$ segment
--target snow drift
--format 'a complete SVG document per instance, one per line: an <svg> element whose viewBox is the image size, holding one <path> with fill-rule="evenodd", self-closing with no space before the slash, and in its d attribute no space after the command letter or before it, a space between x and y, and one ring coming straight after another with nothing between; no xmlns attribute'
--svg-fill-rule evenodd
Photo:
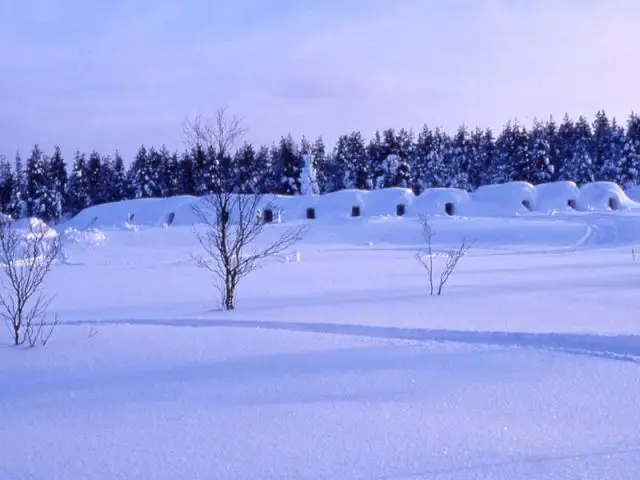
<svg viewBox="0 0 640 480"><path fill-rule="evenodd" d="M536 198L535 209L544 212L567 211L573 211L577 209L579 198L580 200L580 191L574 182L566 181L555 182L537 185L535 188Z"/></svg>
<svg viewBox="0 0 640 480"><path fill-rule="evenodd" d="M640 206L631 200L617 184L610 182L595 182L584 185L580 190L580 195L578 205L579 209L589 211L606 211L627 210L640 207Z"/></svg>
<svg viewBox="0 0 640 480"><path fill-rule="evenodd" d="M525 182L511 182L504 184L484 186L471 193L464 190L449 188L431 188L416 197L410 189L392 188L370 191L349 189L322 195L306 195L298 196L266 195L262 197L259 206L261 218L267 223L306 221L336 221L357 218L394 217L428 215L478 217L509 217L526 215L537 212L546 213L580 211L608 211L640 208L640 205L631 200L618 185L607 182L598 182L586 185L579 189L573 182L556 182L534 186ZM84 210L64 224L64 228L85 229L90 228L135 230L141 227L169 227L173 225L190 226L199 221L193 207L204 203L202 198L190 196L178 196L164 199L157 198L130 200L91 207Z"/></svg>

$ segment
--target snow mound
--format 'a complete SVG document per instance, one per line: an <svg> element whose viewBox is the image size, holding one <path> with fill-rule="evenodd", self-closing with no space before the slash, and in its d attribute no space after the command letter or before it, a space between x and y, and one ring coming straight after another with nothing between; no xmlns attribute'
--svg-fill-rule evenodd
<svg viewBox="0 0 640 480"><path fill-rule="evenodd" d="M366 191L350 189L329 193L318 198L318 208L319 218L331 217L338 219L342 219L362 216L368 213L367 204L370 192Z"/></svg>
<svg viewBox="0 0 640 480"><path fill-rule="evenodd" d="M474 205L474 210L484 212L489 216L510 216L527 214L536 208L536 192L535 188L532 184L525 182L508 182L510 183L484 186L480 187L471 194L472 201L481 205Z"/></svg>
<svg viewBox="0 0 640 480"><path fill-rule="evenodd" d="M411 207L416 197L412 190L405 188L395 187L371 191L367 198L367 207L366 216L404 216Z"/></svg>
<svg viewBox="0 0 640 480"><path fill-rule="evenodd" d="M573 182L556 182L534 186L526 182L512 182L504 184L484 186L471 193L464 190L449 188L430 188L417 197L409 188L391 188L369 191L351 189L320 195L285 196L281 195L263 195L258 205L260 217L268 223L307 221L338 221L361 217L386 219L394 217L429 215L474 217L511 217L525 215L535 212L549 213L579 210L592 211L622 210L640 207L628 197L618 185L606 182L588 184L579 189ZM168 198L157 198L130 200L90 207L64 223L64 227L84 231L90 228L127 230L134 231L147 227L192 226L200 221L193 207L199 207L211 211L204 198L191 196L179 196ZM237 220L237 212L231 211L231 221ZM636 195L640 198L640 188Z"/></svg>
<svg viewBox="0 0 640 480"><path fill-rule="evenodd" d="M54 238L58 236L58 233L45 222L35 217L30 217L17 220L12 223L12 227L26 232L27 239L36 235L41 235L45 238Z"/></svg>
<svg viewBox="0 0 640 480"><path fill-rule="evenodd" d="M595 182L584 185L580 190L580 195L578 205L578 209L589 211L605 211L628 210L634 208L640 208L640 206L631 200L617 184L610 182Z"/></svg>
<svg viewBox="0 0 640 480"><path fill-rule="evenodd" d="M411 212L415 215L422 215L426 214L433 215L456 215L469 213L471 199L468 192L465 190L450 188L431 188L426 190L415 199Z"/></svg>
<svg viewBox="0 0 640 480"><path fill-rule="evenodd" d="M70 243L91 246L100 246L104 244L106 240L106 234L101 230L94 228L90 228L83 230L76 229L76 228L69 227L64 230L62 237L65 243Z"/></svg>
<svg viewBox="0 0 640 480"><path fill-rule="evenodd" d="M566 181L555 182L537 185L535 188L536 200L535 209L544 212L567 211L573 211L577 209L580 197L580 191L574 182Z"/></svg>

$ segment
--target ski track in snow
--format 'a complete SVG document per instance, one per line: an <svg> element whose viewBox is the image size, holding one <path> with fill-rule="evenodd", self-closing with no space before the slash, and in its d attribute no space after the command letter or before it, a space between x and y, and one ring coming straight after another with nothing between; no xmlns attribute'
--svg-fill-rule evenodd
<svg viewBox="0 0 640 480"><path fill-rule="evenodd" d="M450 330L440 330L327 323L300 323L269 321L186 319L150 319L71 321L61 324L71 326L103 326L108 325L157 326L187 328L244 328L352 336L393 340L408 340L430 342L447 342L476 345L484 345L542 350L597 357L606 359L630 362L640 365L640 335L604 335L552 333L496 332Z"/></svg>

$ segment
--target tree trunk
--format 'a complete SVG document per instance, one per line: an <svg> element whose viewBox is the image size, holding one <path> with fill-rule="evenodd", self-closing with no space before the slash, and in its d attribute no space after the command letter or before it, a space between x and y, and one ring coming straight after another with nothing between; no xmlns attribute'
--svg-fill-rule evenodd
<svg viewBox="0 0 640 480"><path fill-rule="evenodd" d="M224 301L225 305L225 309L229 311L235 308L234 302L235 290L234 286L232 282L228 281L225 287L225 297Z"/></svg>

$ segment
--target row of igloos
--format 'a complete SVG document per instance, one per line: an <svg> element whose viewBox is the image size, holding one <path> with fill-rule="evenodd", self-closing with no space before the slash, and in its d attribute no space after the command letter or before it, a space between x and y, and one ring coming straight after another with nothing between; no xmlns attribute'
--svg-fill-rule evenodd
<svg viewBox="0 0 640 480"><path fill-rule="evenodd" d="M274 220L274 211L268 208L263 211L263 221L266 223L272 223ZM306 209L305 217L309 220L314 220L317 218L316 213L316 209L311 207ZM401 217L406 214L406 204L396 204L396 216ZM455 207L453 203L449 202L445 204L445 213L450 216L455 215ZM362 213L360 206L352 206L350 217L355 218L361 217Z"/></svg>

